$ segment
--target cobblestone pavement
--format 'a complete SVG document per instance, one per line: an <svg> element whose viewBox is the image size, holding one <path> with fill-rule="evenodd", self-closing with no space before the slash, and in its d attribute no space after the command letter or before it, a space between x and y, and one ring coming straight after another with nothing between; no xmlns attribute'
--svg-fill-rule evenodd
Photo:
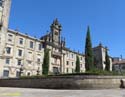
<svg viewBox="0 0 125 97"><path fill-rule="evenodd" d="M6 88L0 87L0 97L125 97L125 90L118 89L102 90L55 90L39 89L28 89L24 88L26 89L22 88Z"/></svg>

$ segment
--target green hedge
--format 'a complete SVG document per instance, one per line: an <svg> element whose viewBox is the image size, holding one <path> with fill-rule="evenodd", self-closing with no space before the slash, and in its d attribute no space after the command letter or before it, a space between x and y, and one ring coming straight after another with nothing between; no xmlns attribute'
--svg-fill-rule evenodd
<svg viewBox="0 0 125 97"><path fill-rule="evenodd" d="M65 74L51 75L46 75L32 76L21 76L20 79L27 79L32 78L30 79L37 78L43 78L52 77L56 77L61 76L59 77L64 76L69 76L82 75L89 75L87 76L92 75L96 75L109 76L114 76L125 75L125 73L119 74L121 73L115 72L106 71L100 70L90 70L92 71L88 71L84 73L73 73Z"/></svg>

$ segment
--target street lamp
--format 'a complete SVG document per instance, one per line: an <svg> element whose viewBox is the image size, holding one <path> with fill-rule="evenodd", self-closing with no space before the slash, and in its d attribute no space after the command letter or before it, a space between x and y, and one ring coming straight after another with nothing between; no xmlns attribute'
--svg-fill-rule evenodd
<svg viewBox="0 0 125 97"><path fill-rule="evenodd" d="M19 74L20 78L23 72L23 65L21 65L20 71Z"/></svg>
<svg viewBox="0 0 125 97"><path fill-rule="evenodd" d="M37 74L38 75L40 75L40 67L38 67Z"/></svg>

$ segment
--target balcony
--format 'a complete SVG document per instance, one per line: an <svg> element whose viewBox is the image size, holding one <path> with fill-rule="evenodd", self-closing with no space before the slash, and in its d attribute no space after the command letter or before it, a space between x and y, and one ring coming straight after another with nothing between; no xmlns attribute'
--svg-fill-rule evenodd
<svg viewBox="0 0 125 97"><path fill-rule="evenodd" d="M60 66L60 64L54 63L51 64L55 66Z"/></svg>
<svg viewBox="0 0 125 97"><path fill-rule="evenodd" d="M56 57L61 57L61 52L54 52L53 50L52 55Z"/></svg>

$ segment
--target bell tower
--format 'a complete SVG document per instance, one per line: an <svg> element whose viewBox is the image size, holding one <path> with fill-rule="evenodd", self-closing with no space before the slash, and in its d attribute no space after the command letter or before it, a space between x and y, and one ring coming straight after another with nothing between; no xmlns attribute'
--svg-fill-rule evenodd
<svg viewBox="0 0 125 97"><path fill-rule="evenodd" d="M59 24L57 17L53 22L50 27L51 29L52 38L52 42L56 45L60 45L61 43L61 38L60 40L61 34L61 32L62 28L60 22Z"/></svg>

